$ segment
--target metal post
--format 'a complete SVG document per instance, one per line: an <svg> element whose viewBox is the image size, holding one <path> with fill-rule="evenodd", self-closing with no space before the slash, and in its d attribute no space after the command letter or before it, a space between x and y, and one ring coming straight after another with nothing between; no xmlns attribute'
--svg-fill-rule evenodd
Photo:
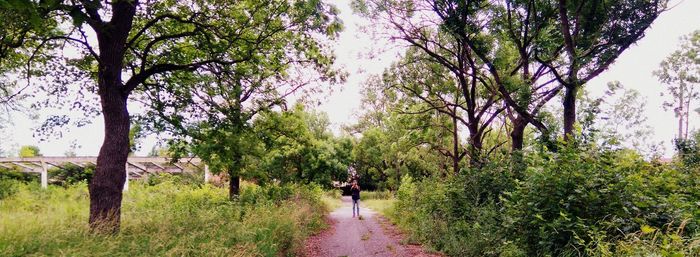
<svg viewBox="0 0 700 257"><path fill-rule="evenodd" d="M42 170L41 171L41 187L45 189L48 187L48 175L47 166L45 162L43 161L41 161Z"/></svg>
<svg viewBox="0 0 700 257"><path fill-rule="evenodd" d="M129 187L129 164L127 161L126 166L126 178L124 184L123 191L128 191Z"/></svg>
<svg viewBox="0 0 700 257"><path fill-rule="evenodd" d="M204 183L208 183L210 181L211 175L209 170L208 165L205 164L204 169L205 169L204 176Z"/></svg>

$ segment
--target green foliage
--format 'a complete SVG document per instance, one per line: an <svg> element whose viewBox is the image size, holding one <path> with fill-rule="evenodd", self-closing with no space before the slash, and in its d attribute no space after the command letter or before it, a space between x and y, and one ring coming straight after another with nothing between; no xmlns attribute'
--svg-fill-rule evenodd
<svg viewBox="0 0 700 257"><path fill-rule="evenodd" d="M502 216L496 202L492 199L476 203L475 198L469 188L464 187L464 183L470 180L467 176L461 177L456 177L443 181L436 179L426 179L417 183L406 175L402 180L401 188L397 191L397 201L391 217L403 228L409 231L410 239L427 245L450 256L498 256L501 247L505 241L505 233L500 223Z"/></svg>
<svg viewBox="0 0 700 257"><path fill-rule="evenodd" d="M525 180L520 182L516 188L506 195L507 223L513 233L520 233L517 242L523 245L530 255L569 255L585 252L587 256L596 253L616 251L609 246L623 240L626 236L641 230L646 226L654 228L673 227L684 227L690 233L697 230L697 209L696 202L698 201L697 178L663 166L655 166L643 161L640 157L622 152L597 152L565 147L555 155L540 156L538 160L534 160ZM689 235L682 234L681 238Z"/></svg>
<svg viewBox="0 0 700 257"><path fill-rule="evenodd" d="M393 199L395 194L391 191L386 190L384 191L362 191L361 194L361 199L364 200L384 200Z"/></svg>
<svg viewBox="0 0 700 257"><path fill-rule="evenodd" d="M64 188L52 186L43 191L37 186L19 185L17 193L12 197L0 200L0 256L48 255L93 256L97 253L124 256L202 255L223 256L296 256L301 253L304 238L326 225L321 218L324 212L320 199L322 192L318 187L293 185L268 189L264 187L243 189L241 199L254 199L229 202L226 190L205 185L200 187L176 183L170 181L151 186L134 182L124 197L122 231L117 235L97 235L87 232L86 225L88 210L88 191L84 182ZM284 197L277 192L284 192Z"/></svg>
<svg viewBox="0 0 700 257"><path fill-rule="evenodd" d="M39 181L39 175L35 173L30 173L22 172L20 167L17 167L13 169L8 169L0 167L0 180L15 180L21 182L27 183L31 182L35 182Z"/></svg>
<svg viewBox="0 0 700 257"><path fill-rule="evenodd" d="M19 157L36 157L43 156L41 155L39 147L31 145L25 145L20 148L18 153Z"/></svg>
<svg viewBox="0 0 700 257"><path fill-rule="evenodd" d="M349 138L335 138L330 131L329 124L325 115L320 113L306 111L302 105L295 105L294 109L283 112L265 112L255 120L254 127L257 139L261 141L263 150L257 157L260 162L247 170L256 178L263 182L268 182L274 180L284 183L296 182L315 183L329 188L332 181L346 181L348 177L348 166L351 160L352 142Z"/></svg>
<svg viewBox="0 0 700 257"><path fill-rule="evenodd" d="M82 167L72 164L67 164L60 167L54 168L49 170L48 173L50 180L51 184L63 186L67 186L83 182L85 183L89 183L94 173L95 169L95 165L89 165Z"/></svg>
<svg viewBox="0 0 700 257"><path fill-rule="evenodd" d="M21 171L19 167L12 169L8 169L0 167L0 200L9 197L13 195L18 191L18 185L23 184L35 183L39 181L39 177L38 174L26 173Z"/></svg>
<svg viewBox="0 0 700 257"><path fill-rule="evenodd" d="M0 179L0 200L1 200L10 196L14 195L17 191L17 187L16 183L18 183L14 180L4 179Z"/></svg>
<svg viewBox="0 0 700 257"><path fill-rule="evenodd" d="M681 165L687 168L700 167L700 145L697 143L700 142L700 131L695 131L690 139L682 139L678 138L674 140L675 148L678 157Z"/></svg>
<svg viewBox="0 0 700 257"><path fill-rule="evenodd" d="M388 212L393 220L409 232L410 239L420 242L452 256L637 256L642 253L656 253L660 256L695 256L700 250L696 245L698 239L700 214L700 176L696 169L689 167L681 168L644 161L638 154L623 150L614 151L597 149L589 146L589 150L568 146L560 146L558 153L544 152L530 154L526 156L527 169L520 179L510 176L508 163L493 161L484 169L464 170L460 175L446 178L431 178L415 181L406 175L396 195L397 200L393 211Z"/></svg>
<svg viewBox="0 0 700 257"><path fill-rule="evenodd" d="M151 174L147 176L144 183L148 185L154 186L159 184L166 183L181 184L191 186L203 186L204 182L202 178L204 177L203 171L199 171L197 172L171 173L161 173Z"/></svg>

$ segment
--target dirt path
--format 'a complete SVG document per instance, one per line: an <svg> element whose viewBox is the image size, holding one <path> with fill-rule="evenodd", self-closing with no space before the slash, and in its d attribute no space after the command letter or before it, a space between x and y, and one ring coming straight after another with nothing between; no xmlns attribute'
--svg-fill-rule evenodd
<svg viewBox="0 0 700 257"><path fill-rule="evenodd" d="M360 214L363 219L352 218L352 200L348 197L343 197L342 201L343 206L330 213L329 217L332 227L318 235L312 237L308 240L306 248L307 256L324 256L333 257L346 256L351 257L355 256L359 257L364 256L437 256L425 254L419 246L413 245L401 245L401 237L393 226L377 213L370 209L364 208L360 208Z"/></svg>

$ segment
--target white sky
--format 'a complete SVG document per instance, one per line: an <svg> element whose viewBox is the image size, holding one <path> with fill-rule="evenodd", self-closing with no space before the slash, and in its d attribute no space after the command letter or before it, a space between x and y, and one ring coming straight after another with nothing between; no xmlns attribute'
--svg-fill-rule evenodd
<svg viewBox="0 0 700 257"><path fill-rule="evenodd" d="M659 94L665 89L651 73L657 68L662 59L678 48L679 37L700 28L700 0L686 0L658 18L644 38L625 52L610 69L589 83L586 88L594 95L599 95L605 90L607 82L618 80L626 87L638 90L648 100L646 113L642 114L648 116L648 123L655 129L654 141L664 141L667 157L672 154L671 140L677 130L673 113L664 111L661 105L663 101ZM369 50L389 44L385 41L375 41L359 28L367 22L353 13L349 6L351 0L339 0L334 2L341 12L340 17L344 21L345 28L335 46L338 65L344 68L350 74L344 86L335 89L317 109L327 112L335 132L343 124L350 124L354 122L355 113L359 113L361 83L371 74L379 74L396 58L397 48L390 48L386 53L369 55ZM80 147L77 151L77 155L96 156L103 139L103 127L102 118L98 117L92 124L81 128L73 128L63 129L63 137L42 142L32 136L35 129L41 121L32 120L22 113L12 113L13 123L8 126L0 137L0 149L15 155L20 145L38 145L45 156L61 156L68 150L71 141L75 141ZM146 139L137 155L145 155L155 143L153 139ZM698 113L691 113L690 125L691 130L699 127Z"/></svg>

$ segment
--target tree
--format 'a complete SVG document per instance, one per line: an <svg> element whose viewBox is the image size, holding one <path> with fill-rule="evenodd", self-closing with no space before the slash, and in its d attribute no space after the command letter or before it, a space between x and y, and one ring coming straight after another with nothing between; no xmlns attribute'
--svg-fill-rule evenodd
<svg viewBox="0 0 700 257"><path fill-rule="evenodd" d="M608 149L632 149L639 153L652 158L659 155L659 143L652 141L653 130L647 123L647 117L639 114L645 112L646 100L637 90L625 88L619 81L608 82L608 88L600 98L592 98L586 93L579 99L581 107L577 116L581 117L584 129L582 138Z"/></svg>
<svg viewBox="0 0 700 257"><path fill-rule="evenodd" d="M43 156L40 152L40 151L39 147L31 145L25 145L20 148L18 153L19 157L25 158L28 157L36 157Z"/></svg>
<svg viewBox="0 0 700 257"><path fill-rule="evenodd" d="M353 147L352 142L349 138L336 138L330 133L328 120L325 114L313 111L309 112L300 104L296 104L291 110L279 112L273 111L265 111L255 120L253 128L257 137L263 144L263 150L252 167L247 167L252 172L249 176L254 177L263 182L274 180L283 183L295 182L308 183L317 183L326 187L330 187L332 181L346 181L349 175L347 172Z"/></svg>
<svg viewBox="0 0 700 257"><path fill-rule="evenodd" d="M535 57L539 52L552 46L548 44L550 40L550 21L556 10L540 1L524 0L509 0L475 4L482 6L476 11L472 11L470 15L462 16L459 9L466 7L445 5L441 11L441 16L446 27L468 45L478 58L485 64L485 68L489 73L494 81L495 89L502 97L507 108L505 113L507 118L510 122L511 152L516 152L523 149L526 126L533 124L546 137L552 130L541 122L541 117L537 117L544 106L561 91L562 86L554 84L555 80L550 78L552 73L544 64L537 64ZM466 28L464 23L469 24L479 24L487 30L478 34ZM482 33L489 33L493 39L489 40L483 40ZM492 16L490 20L481 20L481 16Z"/></svg>
<svg viewBox="0 0 700 257"><path fill-rule="evenodd" d="M226 172L230 175L229 192L230 198L236 198L239 192L239 182L250 156L257 156L258 147L251 121L259 113L278 107L286 108L286 97L306 90L315 91L320 83L334 83L343 79L343 74L332 68L334 58L325 41L335 37L341 28L335 8L316 0L292 2L284 1L268 1L264 4L257 5L251 21L244 12L234 16L235 25L241 34L236 47L230 49L228 55L242 60L234 64L208 63L201 67L207 72L193 75L187 72L175 72L150 83L143 91L141 101L148 106L148 110L141 118L151 131L171 133L175 138L170 144L175 158L192 154L200 157L208 163L212 173Z"/></svg>
<svg viewBox="0 0 700 257"><path fill-rule="evenodd" d="M430 62L440 67L441 73L448 74L455 88L450 94L450 99L435 99L442 101L442 104L431 104L430 108L451 116L465 125L469 133L469 150L470 164L477 167L482 163L483 138L489 130L489 126L504 109L498 102L502 99L494 92L492 81L482 68L483 63L478 60L470 46L459 35L454 33L441 15L441 4L448 4L441 1L434 2L428 1L395 1L375 0L373 1L354 1L355 9L376 21L374 28L380 27L389 31L389 37L394 40L398 40L409 45L409 56L413 53L413 57L407 57L409 63L423 61ZM461 6L468 6L463 11L471 14L478 10L478 6L473 2L463 4L452 3ZM462 24L461 28L478 29L471 24ZM418 95L429 92L421 88L417 91Z"/></svg>
<svg viewBox="0 0 700 257"><path fill-rule="evenodd" d="M430 61L422 51L410 47L404 58L385 71L380 85L384 88L383 92L395 94L394 115L411 115L415 120L410 124L402 124L413 128L422 133L413 133L416 143L421 144L426 143L452 161L452 173L457 174L460 169L460 164L465 157L469 157L471 164L478 164L481 160L483 142L492 119L501 111L497 109L483 117L491 120L482 121L480 116L468 115L470 107L464 99L463 93L451 77L449 72L441 65ZM469 132L469 146L465 148L460 140L460 130L466 126ZM492 106L495 101L495 96L491 94L489 99L483 99L486 105L477 107L482 115L486 113L486 109ZM393 122L386 125L398 123L401 118L389 116ZM428 135L436 131L439 135ZM429 132L428 127L436 128ZM472 126L475 122L479 126ZM444 141L449 138L449 142Z"/></svg>
<svg viewBox="0 0 700 257"><path fill-rule="evenodd" d="M74 67L74 76L94 82L81 85L80 93L97 90L105 126L105 138L98 156L96 171L90 185L90 225L94 230L116 232L119 228L123 185L126 177L125 165L129 151L130 116L127 107L128 98L136 91L188 90L153 86L174 76L205 73L211 74L210 66L215 65L225 68L266 55L260 47L274 35L288 34L288 22L297 22L304 31L329 29L325 6L318 1L299 1L291 2L274 0L262 1L154 1L122 0L108 1L80 0L36 1L22 0L0 5L0 13L26 14L19 27L19 34L11 40L2 40L0 49L21 49L14 52L25 54L28 63L21 72L28 76L45 74L38 71L67 71ZM78 50L79 58L71 58L56 50L58 44L67 45ZM54 87L64 88L75 83L54 83ZM310 46L301 44L296 48L304 48ZM45 65L41 70L35 66ZM67 78L59 75L58 80ZM319 49L310 47L310 51Z"/></svg>
<svg viewBox="0 0 700 257"><path fill-rule="evenodd" d="M691 103L700 97L696 85L700 83L700 29L688 35L681 37L681 49L675 51L661 62L658 70L653 73L662 83L668 85L667 90L672 99L664 101L663 106L666 110L673 108L675 116L678 118L678 134L676 138L679 140L684 140L688 138L688 126Z"/></svg>
<svg viewBox="0 0 700 257"><path fill-rule="evenodd" d="M76 157L77 155L76 151L77 151L78 148L81 148L81 146L77 144L77 142L76 140L72 140L70 143L68 150L65 153L64 151L64 156L69 157Z"/></svg>
<svg viewBox="0 0 700 257"><path fill-rule="evenodd" d="M666 10L668 0L618 0L614 1L596 0L559 0L557 3L548 3L557 10L557 14L550 24L553 29L549 31L553 36L551 41L545 43L555 47L542 47L538 44L534 47L544 50L535 54L536 60L551 69L555 78L565 89L563 103L564 110L563 115L565 139L574 136L574 125L576 121L576 97L583 85L603 72L627 49L643 37L645 32L662 12Z"/></svg>
<svg viewBox="0 0 700 257"><path fill-rule="evenodd" d="M633 89L626 89L618 82L608 83L609 91L605 94L608 96L617 95L614 101L606 100L601 119L603 120L600 131L604 132L603 138L621 146L632 149L651 157L659 155L658 150L658 142L652 142L653 129L647 123L647 117L639 114L645 113L646 99L642 96L640 92ZM623 92L617 93L618 90Z"/></svg>
<svg viewBox="0 0 700 257"><path fill-rule="evenodd" d="M405 82L414 86L417 82L413 78L423 81L438 80L439 76L429 75L430 79L417 77L407 77L405 73L426 70L421 69L396 73L398 63L391 68L387 69L382 76L373 76L364 83L362 91L362 111L358 116L358 122L348 128L361 135L353 148L353 163L363 187L371 189L397 189L402 175L407 174L419 178L435 174L445 175L458 172L463 164L462 159L465 155L466 151L461 138L456 138L459 156L455 161L452 154L452 149L455 138L452 129L455 122L451 117L433 109L429 104L407 92L400 86ZM443 165L448 162L452 162L453 166Z"/></svg>

